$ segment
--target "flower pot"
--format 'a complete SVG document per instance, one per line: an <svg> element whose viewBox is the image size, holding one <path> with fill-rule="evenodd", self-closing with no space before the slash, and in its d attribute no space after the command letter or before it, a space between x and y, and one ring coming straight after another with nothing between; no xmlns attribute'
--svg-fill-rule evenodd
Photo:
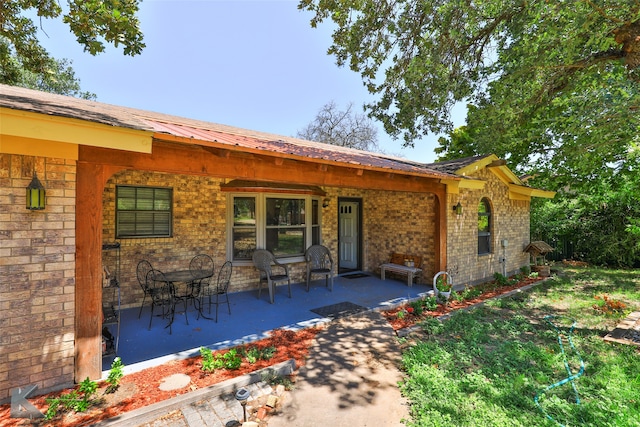
<svg viewBox="0 0 640 427"><path fill-rule="evenodd" d="M550 275L550 266L546 265L537 265L532 268L534 272L538 272L538 276L541 277L549 277Z"/></svg>
<svg viewBox="0 0 640 427"><path fill-rule="evenodd" d="M438 295L441 295L443 299L448 301L450 297L451 293L451 291L445 291L447 292L442 291L438 291Z"/></svg>

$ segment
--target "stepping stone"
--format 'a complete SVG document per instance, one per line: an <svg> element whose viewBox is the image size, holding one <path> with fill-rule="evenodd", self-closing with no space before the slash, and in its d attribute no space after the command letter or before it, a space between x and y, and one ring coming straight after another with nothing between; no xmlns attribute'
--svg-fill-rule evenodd
<svg viewBox="0 0 640 427"><path fill-rule="evenodd" d="M168 391L180 389L186 387L191 381L189 376L185 374L174 374L169 376L162 379L160 384L159 389L163 391Z"/></svg>

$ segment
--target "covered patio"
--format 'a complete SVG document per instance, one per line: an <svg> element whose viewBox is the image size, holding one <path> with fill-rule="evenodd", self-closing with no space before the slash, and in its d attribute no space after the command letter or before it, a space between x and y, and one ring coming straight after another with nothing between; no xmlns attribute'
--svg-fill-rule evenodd
<svg viewBox="0 0 640 427"><path fill-rule="evenodd" d="M212 349L223 349L262 339L272 330L280 328L296 330L329 322L331 317L325 317L311 310L346 302L372 310L382 310L428 294L432 289L430 285L418 284L408 287L404 281L391 279L383 280L376 276L351 272L334 278L333 293L326 288L324 280L313 281L308 293L304 283L292 283L292 298L288 297L286 286L278 287L274 304L269 304L268 293L263 292L260 299L257 298L257 290L243 291L230 294L231 315L228 314L226 304L220 304L218 322L202 318L197 319L197 312L193 306L189 307L187 324L183 314L177 314L172 326L173 331L170 335L166 319L154 317L151 330L148 330L150 307L146 304L138 320L139 307L133 307L122 310L118 355L125 365L125 372L130 373L173 360L197 356L200 347L206 346ZM103 358L103 376L107 374L114 356Z"/></svg>

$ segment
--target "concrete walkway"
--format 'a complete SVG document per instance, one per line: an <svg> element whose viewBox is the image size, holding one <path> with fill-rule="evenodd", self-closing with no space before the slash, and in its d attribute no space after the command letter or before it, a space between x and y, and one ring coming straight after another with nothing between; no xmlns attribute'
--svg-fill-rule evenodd
<svg viewBox="0 0 640 427"><path fill-rule="evenodd" d="M376 312L369 312L333 321L329 327L317 335L308 360L301 369L293 392L287 394L281 413L268 418L268 427L296 426L301 427L329 426L336 427L376 427L401 426L403 419L409 417L408 407L398 388L398 382L403 378L399 368L401 353L396 334L382 315Z"/></svg>

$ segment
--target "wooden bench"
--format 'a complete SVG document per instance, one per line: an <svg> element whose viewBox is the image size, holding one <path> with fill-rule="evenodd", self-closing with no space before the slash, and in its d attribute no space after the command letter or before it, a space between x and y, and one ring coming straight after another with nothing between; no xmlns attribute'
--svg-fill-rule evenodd
<svg viewBox="0 0 640 427"><path fill-rule="evenodd" d="M407 277L407 285L411 288L414 278L419 276L422 272L421 266L422 258L419 256L396 253L392 254L392 255L389 263L385 263L380 266L382 280L386 280L385 276L386 272L390 272Z"/></svg>

